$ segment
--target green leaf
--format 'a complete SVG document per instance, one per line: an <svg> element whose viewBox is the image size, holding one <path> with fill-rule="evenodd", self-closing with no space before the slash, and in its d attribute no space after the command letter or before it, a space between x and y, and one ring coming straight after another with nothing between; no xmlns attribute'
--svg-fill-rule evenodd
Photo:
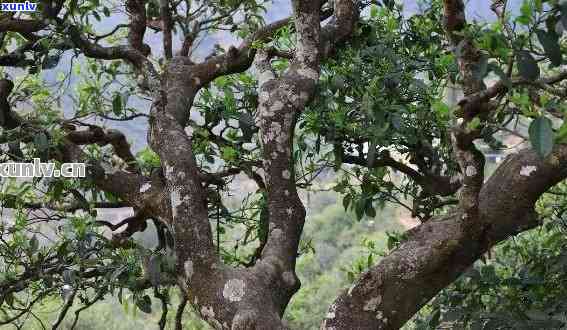
<svg viewBox="0 0 567 330"><path fill-rule="evenodd" d="M352 196L348 194L344 196L343 201L343 206L345 210L346 211L347 211L352 199Z"/></svg>
<svg viewBox="0 0 567 330"><path fill-rule="evenodd" d="M440 308L436 308L432 314L430 316L428 323L429 328L432 329L436 329L439 324L441 312L440 314Z"/></svg>
<svg viewBox="0 0 567 330"><path fill-rule="evenodd" d="M152 312L152 306L151 299L148 295L144 295L143 297L137 299L136 302L136 306L143 312L148 314Z"/></svg>
<svg viewBox="0 0 567 330"><path fill-rule="evenodd" d="M496 284L499 280L498 276L497 276L495 267L492 265L486 265L480 269L481 279L486 283Z"/></svg>
<svg viewBox="0 0 567 330"><path fill-rule="evenodd" d="M254 118L249 114L245 112L243 112L239 114L238 122L239 120L239 128L241 129L242 133L243 134L242 139L247 142L250 142L252 138L254 133L257 129L254 122Z"/></svg>
<svg viewBox="0 0 567 330"><path fill-rule="evenodd" d="M160 260L158 256L154 255L150 257L148 264L148 273L151 284L155 287L158 287L160 284Z"/></svg>
<svg viewBox="0 0 567 330"><path fill-rule="evenodd" d="M386 7L391 10L393 10L395 5L395 1L393 0L384 0L383 2Z"/></svg>
<svg viewBox="0 0 567 330"><path fill-rule="evenodd" d="M58 55L48 55L50 56L45 56L42 62L42 66L41 64L42 69L51 69L57 66L58 62L59 64L60 56Z"/></svg>
<svg viewBox="0 0 567 330"><path fill-rule="evenodd" d="M30 252L33 253L37 251L39 247L39 243L38 239L36 235L33 235L29 242L30 248Z"/></svg>
<svg viewBox="0 0 567 330"><path fill-rule="evenodd" d="M540 76L540 70L538 64L529 51L521 50L517 52L516 56L518 64L518 70L520 74L524 79L528 80L533 81L537 80Z"/></svg>
<svg viewBox="0 0 567 330"><path fill-rule="evenodd" d="M344 88L346 84L346 80L344 76L339 74L339 75L334 76L331 81L331 89L334 91L340 90Z"/></svg>
<svg viewBox="0 0 567 330"><path fill-rule="evenodd" d="M238 155L238 151L232 147L231 146L221 147L221 157L226 161L233 161L237 159Z"/></svg>
<svg viewBox="0 0 567 330"><path fill-rule="evenodd" d="M474 117L467 125L467 129L471 131L477 129L481 125L481 121L479 117Z"/></svg>
<svg viewBox="0 0 567 330"><path fill-rule="evenodd" d="M50 188L51 196L53 200L58 200L62 195L65 185L63 181L59 180L55 182L50 186Z"/></svg>
<svg viewBox="0 0 567 330"><path fill-rule="evenodd" d="M127 270L127 266L122 266L114 270L110 276L109 281L110 283L114 283L118 278L121 274Z"/></svg>
<svg viewBox="0 0 567 330"><path fill-rule="evenodd" d="M371 202L369 206L368 204L365 210L365 213L368 217L373 218L377 217L376 216L376 211L374 207L373 208L372 204Z"/></svg>
<svg viewBox="0 0 567 330"><path fill-rule="evenodd" d="M516 18L517 22L518 22L524 25L528 25L532 22L533 18L533 9L531 1L534 1L532 0L524 0L524 1L520 8L520 15Z"/></svg>
<svg viewBox="0 0 567 330"><path fill-rule="evenodd" d="M560 1L559 7L561 14L560 20L561 24L565 30L567 27L567 2L563 1L561 3Z"/></svg>
<svg viewBox="0 0 567 330"><path fill-rule="evenodd" d="M41 152L47 150L48 146L48 139L46 134L42 132L39 132L41 133L35 135L34 138L34 143L36 146L38 151Z"/></svg>
<svg viewBox="0 0 567 330"><path fill-rule="evenodd" d="M357 220L360 221L364 215L365 207L366 205L364 200L359 198L355 204L355 212Z"/></svg>
<svg viewBox="0 0 567 330"><path fill-rule="evenodd" d="M567 143L567 121L564 121L564 122L557 132L555 141L558 143Z"/></svg>
<svg viewBox="0 0 567 330"><path fill-rule="evenodd" d="M372 18L376 18L378 15L378 6L377 6L373 4L370 7L370 17Z"/></svg>
<svg viewBox="0 0 567 330"><path fill-rule="evenodd" d="M554 133L552 128L552 124L551 120L546 117L542 116L534 120L530 125L529 129L529 133L530 141L533 147L541 158L544 158L550 154L553 148L554 142Z"/></svg>
<svg viewBox="0 0 567 330"><path fill-rule="evenodd" d="M119 93L115 93L115 94L112 101L112 110L114 114L118 116L119 115L122 113L123 106L122 101L122 97Z"/></svg>
<svg viewBox="0 0 567 330"><path fill-rule="evenodd" d="M367 113L371 113L372 112L373 104L374 106L373 101L369 93L365 93L363 96L361 105L361 109L365 112Z"/></svg>
<svg viewBox="0 0 567 330"><path fill-rule="evenodd" d="M93 11L92 13L96 20L100 22L101 20L101 18L98 12L97 11Z"/></svg>
<svg viewBox="0 0 567 330"><path fill-rule="evenodd" d="M67 269L65 270L64 270L62 274L63 280L64 283L70 285L74 283L74 280L75 278L73 270Z"/></svg>
<svg viewBox="0 0 567 330"><path fill-rule="evenodd" d="M473 72L473 78L476 80L482 80L487 75L488 71L488 56L484 55L483 54L477 64L474 65Z"/></svg>
<svg viewBox="0 0 567 330"><path fill-rule="evenodd" d="M537 11L541 13L543 10L543 1L541 0L534 0L535 8Z"/></svg>
<svg viewBox="0 0 567 330"><path fill-rule="evenodd" d="M494 62L493 62L488 65L490 71L491 71L499 77L507 88L511 89L512 87L511 81L509 78L498 64Z"/></svg>
<svg viewBox="0 0 567 330"><path fill-rule="evenodd" d="M543 47L546 55L550 59L552 66L559 66L562 62L562 54L561 49L559 43L559 36L553 31L549 31L547 32L539 28L536 32L539 41Z"/></svg>
<svg viewBox="0 0 567 330"><path fill-rule="evenodd" d="M12 293L9 294L4 297L4 299L7 305L12 307L14 302L14 294Z"/></svg>

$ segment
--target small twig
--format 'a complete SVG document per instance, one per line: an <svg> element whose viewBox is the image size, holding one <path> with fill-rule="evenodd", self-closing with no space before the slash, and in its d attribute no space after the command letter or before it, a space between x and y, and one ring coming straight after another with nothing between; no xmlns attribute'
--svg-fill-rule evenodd
<svg viewBox="0 0 567 330"><path fill-rule="evenodd" d="M182 330L183 328L182 323L183 313L188 301L188 299L185 293L183 293L181 299L181 301L177 309L175 319L175 330Z"/></svg>
<svg viewBox="0 0 567 330"><path fill-rule="evenodd" d="M160 319L158 323L159 327L160 330L164 330L166 325L168 312L167 299L166 295L165 295L159 291L159 288L155 287L154 290L154 296L160 300L162 305L162 313Z"/></svg>
<svg viewBox="0 0 567 330"><path fill-rule="evenodd" d="M54 330L58 328L64 319L68 311L73 304L77 290L76 288L73 288L71 294L66 300L56 320L53 324L52 326L52 330Z"/></svg>
<svg viewBox="0 0 567 330"><path fill-rule="evenodd" d="M99 292L95 298L83 306L79 308L75 311L75 315L73 323L70 329L73 330L78 322L79 318L79 314L84 310L90 307L100 300L104 297L105 292L104 290Z"/></svg>

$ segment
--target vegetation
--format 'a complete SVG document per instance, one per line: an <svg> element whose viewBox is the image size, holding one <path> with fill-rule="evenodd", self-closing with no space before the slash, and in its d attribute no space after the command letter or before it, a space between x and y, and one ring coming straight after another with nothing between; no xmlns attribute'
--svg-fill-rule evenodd
<svg viewBox="0 0 567 330"><path fill-rule="evenodd" d="M408 15L397 1L291 1L292 17L264 23L267 1L45 0L34 13L0 14L1 65L6 77L0 81L1 163L41 161L87 163L86 178L41 177L25 180L2 178L0 189L0 324L24 328L127 328L156 326L163 328L298 329L499 328L560 328L565 320L565 186L567 154L564 99L567 95L563 53L567 26L567 4L556 0L522 1L517 13L507 1L493 0L494 22L467 21L463 0L423 1L419 13ZM205 57L198 56L199 44L221 30L238 38L239 46L213 47ZM407 231L394 221L402 210L418 223ZM124 207L131 213L117 221L106 218L111 210L122 217ZM145 44L148 35L157 37L161 44ZM496 153L506 158L501 163L489 160ZM112 315L112 321L100 321L100 315ZM145 134L146 144L136 135Z"/></svg>

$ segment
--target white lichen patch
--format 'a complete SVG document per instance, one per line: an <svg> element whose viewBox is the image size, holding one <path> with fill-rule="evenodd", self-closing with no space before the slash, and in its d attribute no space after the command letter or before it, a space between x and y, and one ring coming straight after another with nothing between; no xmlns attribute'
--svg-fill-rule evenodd
<svg viewBox="0 0 567 330"><path fill-rule="evenodd" d="M287 133L283 130L282 130L279 135L276 135L276 140L277 144L276 145L278 152L282 153L286 151L287 145L288 137ZM284 147L285 145L285 149Z"/></svg>
<svg viewBox="0 0 567 330"><path fill-rule="evenodd" d="M382 311L378 311L376 315L376 319L381 320L383 319L383 315ZM385 322L384 320L383 322Z"/></svg>
<svg viewBox="0 0 567 330"><path fill-rule="evenodd" d="M150 188L151 190L151 183L147 182L145 183L141 186L139 191L140 193L144 193L148 191Z"/></svg>
<svg viewBox="0 0 567 330"><path fill-rule="evenodd" d="M268 70L262 70L259 75L258 80L260 83L262 85L267 82L273 79L274 79L274 77L273 73Z"/></svg>
<svg viewBox="0 0 567 330"><path fill-rule="evenodd" d="M270 95L267 91L263 91L259 93L259 100L262 101L267 101L269 99Z"/></svg>
<svg viewBox="0 0 567 330"><path fill-rule="evenodd" d="M195 131L193 127L191 126L189 126L184 129L184 130L187 136L189 137L193 137L193 135Z"/></svg>
<svg viewBox="0 0 567 330"><path fill-rule="evenodd" d="M272 137L270 140L274 139L281 135L282 131L282 127L281 127L280 123L276 122L272 122L270 128L270 132L272 136Z"/></svg>
<svg viewBox="0 0 567 330"><path fill-rule="evenodd" d="M184 264L184 268L187 279L190 280L193 275L194 271L193 267L193 263L191 260L187 260Z"/></svg>
<svg viewBox="0 0 567 330"><path fill-rule="evenodd" d="M537 167L535 166L522 166L521 170L520 171L520 175L522 176L529 177L533 172L537 171Z"/></svg>
<svg viewBox="0 0 567 330"><path fill-rule="evenodd" d="M376 311L381 302L381 296L377 296L377 297L372 298L365 302L365 304L363 308L364 311Z"/></svg>
<svg viewBox="0 0 567 330"><path fill-rule="evenodd" d="M177 207L181 205L182 204L182 200L180 192L178 188L173 188L170 194L170 198L171 204L172 214L174 218L177 214Z"/></svg>
<svg viewBox="0 0 567 330"><path fill-rule="evenodd" d="M465 172L466 176L467 176L471 177L476 175L477 174L477 170L474 166L470 165L468 167L467 165Z"/></svg>
<svg viewBox="0 0 567 330"><path fill-rule="evenodd" d="M283 103L280 101L276 101L272 104L271 109L274 112L279 111L284 108L284 103Z"/></svg>
<svg viewBox="0 0 567 330"><path fill-rule="evenodd" d="M251 151L255 149L256 149L257 145L255 143L251 142L250 143L246 143L242 144L242 148L247 151Z"/></svg>
<svg viewBox="0 0 567 330"><path fill-rule="evenodd" d="M281 133L281 126L280 124L276 122L272 122L268 130L263 134L262 139L263 143L266 144L271 141L275 140Z"/></svg>
<svg viewBox="0 0 567 330"><path fill-rule="evenodd" d="M288 207L286 210L286 212L290 217L293 213L293 208L291 207Z"/></svg>
<svg viewBox="0 0 567 330"><path fill-rule="evenodd" d="M289 179L291 178L291 174L289 170L284 170L282 173L282 177L285 179Z"/></svg>
<svg viewBox="0 0 567 330"><path fill-rule="evenodd" d="M329 309L328 313L326 315L326 319L334 319L336 315L335 313L337 308L336 304L332 304Z"/></svg>
<svg viewBox="0 0 567 330"><path fill-rule="evenodd" d="M245 284L243 280L239 279L232 279L227 281L224 287L223 292L223 297L231 302L236 302L241 301L245 294Z"/></svg>
<svg viewBox="0 0 567 330"><path fill-rule="evenodd" d="M461 177L460 175L453 175L455 176L451 176L450 181L451 184L454 184L460 182L462 178Z"/></svg>
<svg viewBox="0 0 567 330"><path fill-rule="evenodd" d="M165 170L165 174L166 178L170 179L173 173L174 169L172 166L170 166L166 165Z"/></svg>
<svg viewBox="0 0 567 330"><path fill-rule="evenodd" d="M111 175L117 173L119 170L112 165L106 162L102 162L101 165L105 171L106 176L107 175Z"/></svg>
<svg viewBox="0 0 567 330"><path fill-rule="evenodd" d="M289 190L285 190L284 193L285 196L289 196L290 194Z"/></svg>
<svg viewBox="0 0 567 330"><path fill-rule="evenodd" d="M206 319L212 320L215 316L214 310L213 310L212 306L203 306L201 309L201 315Z"/></svg>
<svg viewBox="0 0 567 330"><path fill-rule="evenodd" d="M354 291L355 286L356 285L352 285L348 290L347 294L349 295L347 296L351 296L352 294L353 289Z"/></svg>
<svg viewBox="0 0 567 330"><path fill-rule="evenodd" d="M274 239L278 239L278 240L282 238L283 236L283 231L281 229L277 228L273 230L272 235L272 236Z"/></svg>

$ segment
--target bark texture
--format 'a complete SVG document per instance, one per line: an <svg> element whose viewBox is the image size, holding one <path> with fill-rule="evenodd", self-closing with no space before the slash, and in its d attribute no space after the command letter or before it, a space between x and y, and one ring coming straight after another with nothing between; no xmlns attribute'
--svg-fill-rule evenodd
<svg viewBox="0 0 567 330"><path fill-rule="evenodd" d="M567 177L567 171L564 165L567 160L567 146L559 146L546 160L541 160L533 150L525 150L515 155L509 156L484 185L480 194L480 222L470 226L471 219L458 211L437 219L433 219L411 230L408 239L399 247L368 272L361 276L352 287L342 293L329 310L324 325L326 329L397 329L407 322L415 313L441 290L451 283L493 245L516 234L539 225L534 206L539 196L555 184ZM527 176L525 168L537 169Z"/></svg>
<svg viewBox="0 0 567 330"><path fill-rule="evenodd" d="M455 51L461 77L461 84L465 97L460 103L461 122L452 128L452 141L454 156L461 168L462 182L458 193L459 204L452 212L442 217L435 218L409 231L408 240L362 276L331 305L323 325L324 329L397 329L404 325L413 315L441 290L450 284L491 247L508 237L539 225L534 208L535 202L547 190L567 177L566 161L567 147L563 145L559 146L544 160L540 159L534 151L527 149L508 157L488 180L484 183L484 157L473 142L480 137L480 129L469 129L469 123L480 114L493 111L489 95L495 96L504 90L497 84L488 91L481 78L475 76L474 71L480 60L480 53L472 41L463 36L460 32L466 26L465 7L462 0L444 0L444 26L449 40Z"/></svg>
<svg viewBox="0 0 567 330"><path fill-rule="evenodd" d="M183 31L185 40L178 56L173 56L172 31L177 15L172 15L174 3L160 0L160 25L151 24L146 16L146 0L127 0L124 4L129 17L127 45L106 47L61 13L64 1L44 1L40 19L27 20L6 16L0 17L0 32L19 33L26 41L21 48L0 57L0 65L19 66L31 65L26 52L44 51L37 33L52 25L68 33L69 40L53 46L61 50L76 50L88 57L105 60L123 60L131 65L138 76L140 89L152 99L148 143L160 157L162 169L149 176L143 175L137 166L126 137L118 131L87 125L85 131L68 126L53 158L65 162L83 162L88 158L80 146L91 144L110 145L123 164L119 169L102 162L89 162L89 176L99 189L113 194L135 211L135 216L125 220L127 235L143 229L148 218L168 228L173 237L177 272L176 282L182 290L187 302L216 329L286 329L282 318L287 304L300 286L295 270L298 247L305 219L305 209L298 196L294 171L293 140L297 118L312 98L320 73L320 63L354 35L361 2L353 0L334 0L332 13L320 10L325 1L293 0L293 16L262 27L236 47L195 64L188 56L202 26L210 23L198 20L199 9L193 13L196 20ZM553 185L567 177L567 146L561 144L543 161L529 148L509 157L488 180L484 182L484 159L473 143L480 132L468 129L468 124L480 114L492 111L489 100L507 91L508 86L501 82L488 89L472 73L479 60L479 51L460 32L466 25L463 0L444 0L444 23L450 45L461 50L457 55L465 98L460 102L462 123L452 128L454 154L462 174L462 180L423 174L383 153L371 166L389 166L404 173L432 195L448 196L459 190L459 206L446 216L435 218L411 230L406 241L342 293L330 308L322 325L323 329L398 329L437 293L452 282L489 248L502 240L539 224L534 209L535 201ZM205 173L198 165L192 147L192 139L185 131L192 105L200 90L218 77L247 70L253 65L259 75L257 121L264 159L256 165L265 175L258 180L267 195L269 228L266 241L253 265L247 268L230 267L223 264L214 245L207 207L208 183L220 180L222 173ZM8 102L14 83L3 78L0 82L0 126L6 129L22 128L21 141L26 142L33 140L32 134L47 131L19 117ZM270 40L274 32L291 23L297 36L296 48L293 53L259 50L255 43ZM149 60L150 48L143 41L147 25L164 33L164 64L159 68ZM271 61L274 55L290 59L289 69L278 75L272 70ZM531 84L553 84L566 79L567 72L557 76ZM362 157L344 157L344 162L365 166L369 163ZM520 79L511 79L513 85L530 84Z"/></svg>

